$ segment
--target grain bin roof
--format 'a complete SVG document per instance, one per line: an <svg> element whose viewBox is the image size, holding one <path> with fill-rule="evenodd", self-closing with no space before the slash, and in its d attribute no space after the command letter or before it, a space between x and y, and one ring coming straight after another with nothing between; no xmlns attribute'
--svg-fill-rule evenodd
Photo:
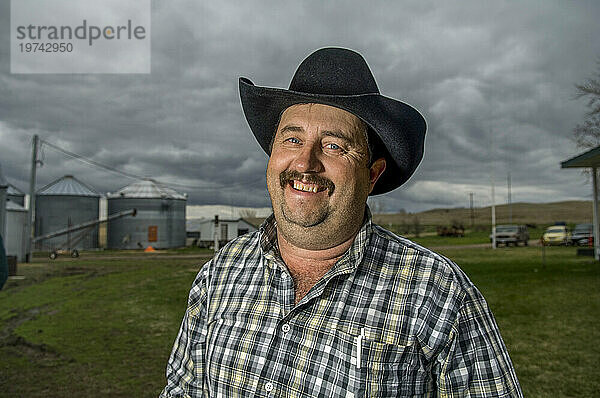
<svg viewBox="0 0 600 398"><path fill-rule="evenodd" d="M180 199L185 200L187 199L187 195L179 193L173 189L160 184L150 179L137 182L123 188L113 193L108 193L106 198L147 198L151 199L155 198L162 199Z"/></svg>
<svg viewBox="0 0 600 398"><path fill-rule="evenodd" d="M24 196L25 194L12 184L8 183L8 187L7 192L8 195L14 195L12 196L18 195L22 195Z"/></svg>
<svg viewBox="0 0 600 398"><path fill-rule="evenodd" d="M55 195L78 196L100 197L100 194L92 188L70 175L66 175L38 190L36 195Z"/></svg>

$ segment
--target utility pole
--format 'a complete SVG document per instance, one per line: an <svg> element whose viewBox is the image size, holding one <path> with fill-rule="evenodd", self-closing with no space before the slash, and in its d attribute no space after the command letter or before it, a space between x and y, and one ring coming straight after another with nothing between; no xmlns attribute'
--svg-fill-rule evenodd
<svg viewBox="0 0 600 398"><path fill-rule="evenodd" d="M600 230L598 218L599 218L598 211L598 193L597 168L592 166L593 199L593 221L594 229L593 233L594 241L594 256L596 260L600 260Z"/></svg>
<svg viewBox="0 0 600 398"><path fill-rule="evenodd" d="M28 218L27 229L27 243L26 262L30 262L32 258L32 241L34 237L35 207L35 196L36 174L38 161L37 154L38 156L39 138L38 134L33 136L32 151L32 158L30 175L29 198Z"/></svg>
<svg viewBox="0 0 600 398"><path fill-rule="evenodd" d="M471 227L475 226L474 225L474 216L473 199L474 193L472 192L469 193L470 199L470 209Z"/></svg>
<svg viewBox="0 0 600 398"><path fill-rule="evenodd" d="M492 215L491 213L492 221L492 249L496 249L496 232L495 228L496 224L495 203L495 195L494 172L493 148L493 134L490 128L490 141L491 139L490 148L491 170L490 180L491 178L491 209Z"/></svg>
<svg viewBox="0 0 600 398"><path fill-rule="evenodd" d="M495 228L496 224L495 203L495 191L494 176L492 171L491 182L491 192L492 202L491 209L492 215L491 213L492 221L492 249L496 249L496 233Z"/></svg>
<svg viewBox="0 0 600 398"><path fill-rule="evenodd" d="M509 216L509 223L512 224L512 208L511 189L511 175L509 171L507 177L508 196Z"/></svg>

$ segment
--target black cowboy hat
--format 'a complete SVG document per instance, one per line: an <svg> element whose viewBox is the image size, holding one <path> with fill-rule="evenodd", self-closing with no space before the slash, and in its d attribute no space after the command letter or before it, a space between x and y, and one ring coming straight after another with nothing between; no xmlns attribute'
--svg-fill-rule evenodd
<svg viewBox="0 0 600 398"><path fill-rule="evenodd" d="M348 111L363 120L369 127L369 143L375 159L384 156L387 162L386 169L373 189L371 195L386 193L402 185L415 171L422 158L426 128L426 121L419 112L408 104L381 95L374 78L364 58L359 54L351 50L342 48L322 48L309 55L299 66L291 82L288 90L283 89L255 86L248 78L239 78L239 87L242 106L248 123L257 140L265 152L270 155L270 146L278 125L280 116L285 109L295 104L304 103L318 103L332 106Z"/></svg>

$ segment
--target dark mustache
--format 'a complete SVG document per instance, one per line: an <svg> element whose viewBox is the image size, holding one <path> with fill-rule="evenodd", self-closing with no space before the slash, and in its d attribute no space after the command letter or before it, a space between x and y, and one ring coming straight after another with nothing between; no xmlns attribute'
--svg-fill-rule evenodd
<svg viewBox="0 0 600 398"><path fill-rule="evenodd" d="M281 172L279 177L282 190L289 183L295 180L316 184L322 187L326 187L328 190L328 195L330 196L334 193L335 186L333 182L327 178L318 175L307 173L301 173L297 171L293 170L286 170Z"/></svg>

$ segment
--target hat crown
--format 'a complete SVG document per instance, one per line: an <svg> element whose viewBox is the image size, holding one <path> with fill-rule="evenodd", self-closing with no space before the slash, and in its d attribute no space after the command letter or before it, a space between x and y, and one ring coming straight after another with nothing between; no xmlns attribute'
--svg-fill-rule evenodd
<svg viewBox="0 0 600 398"><path fill-rule="evenodd" d="M359 54L349 49L337 48L323 48L309 55L299 66L290 84L289 89L295 91L304 93L328 95L347 95L380 94L374 78L364 58Z"/></svg>

